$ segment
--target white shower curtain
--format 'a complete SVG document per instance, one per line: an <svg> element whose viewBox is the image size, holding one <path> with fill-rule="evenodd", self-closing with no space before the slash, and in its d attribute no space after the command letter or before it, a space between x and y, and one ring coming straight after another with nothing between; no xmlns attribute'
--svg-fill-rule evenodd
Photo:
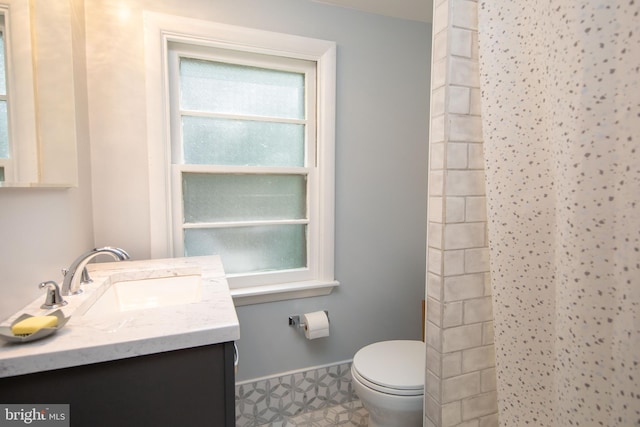
<svg viewBox="0 0 640 427"><path fill-rule="evenodd" d="M640 0L605 1L565 0L479 0L479 43L485 161L488 205L490 254L495 324L495 338L500 426L565 426L640 426L640 190Z"/></svg>

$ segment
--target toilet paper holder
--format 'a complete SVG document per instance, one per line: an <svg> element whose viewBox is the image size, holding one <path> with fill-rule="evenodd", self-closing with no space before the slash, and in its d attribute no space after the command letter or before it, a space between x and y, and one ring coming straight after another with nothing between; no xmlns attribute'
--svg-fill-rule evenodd
<svg viewBox="0 0 640 427"><path fill-rule="evenodd" d="M304 328L305 324L301 322L301 316L299 315L290 315L289 318L288 324L293 327L300 328ZM323 310L327 316L327 318L330 322L329 316L329 314L328 310Z"/></svg>

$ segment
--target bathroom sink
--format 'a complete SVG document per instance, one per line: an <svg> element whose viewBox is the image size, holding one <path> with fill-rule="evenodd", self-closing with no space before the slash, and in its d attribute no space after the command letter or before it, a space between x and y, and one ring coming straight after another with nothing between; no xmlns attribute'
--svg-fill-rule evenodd
<svg viewBox="0 0 640 427"><path fill-rule="evenodd" d="M202 283L200 275L176 276L140 279L134 280L124 280L113 283L88 309L84 314L94 316L111 315L126 312L195 303L202 301Z"/></svg>

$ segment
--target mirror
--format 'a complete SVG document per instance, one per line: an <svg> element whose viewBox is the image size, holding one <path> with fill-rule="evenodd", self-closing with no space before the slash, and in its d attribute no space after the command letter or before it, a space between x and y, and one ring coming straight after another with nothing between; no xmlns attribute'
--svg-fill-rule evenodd
<svg viewBox="0 0 640 427"><path fill-rule="evenodd" d="M41 0L28 1L20 0L0 0L0 10L4 16L6 35L7 93L8 91L10 146L8 160L0 164L2 171L1 187L73 187L78 185L77 145L78 133L86 132L87 125L86 111L77 107L86 101L86 85L76 84L87 75L84 69L84 32L83 13L76 1L64 2Z"/></svg>

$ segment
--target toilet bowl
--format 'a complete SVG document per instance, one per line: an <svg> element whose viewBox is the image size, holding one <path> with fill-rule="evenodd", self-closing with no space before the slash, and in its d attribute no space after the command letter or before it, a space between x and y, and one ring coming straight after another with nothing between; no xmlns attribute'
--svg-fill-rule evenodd
<svg viewBox="0 0 640 427"><path fill-rule="evenodd" d="M425 349L423 341L399 340L374 343L364 347L355 354L351 369L352 379L355 390L363 405L369 411L369 427L421 427L423 423L423 407L425 364Z"/></svg>

